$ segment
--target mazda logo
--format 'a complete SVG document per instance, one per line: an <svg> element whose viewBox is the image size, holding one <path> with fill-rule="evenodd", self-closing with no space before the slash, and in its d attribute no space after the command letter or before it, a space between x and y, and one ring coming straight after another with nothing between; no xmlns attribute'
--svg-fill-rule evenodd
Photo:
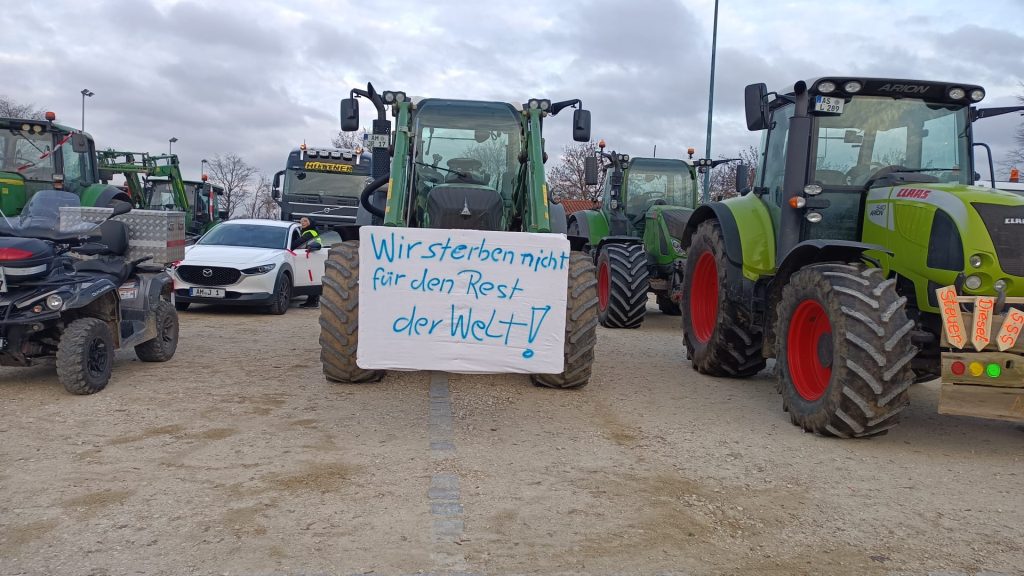
<svg viewBox="0 0 1024 576"><path fill-rule="evenodd" d="M214 271L210 268L204 268L202 272L203 277L208 278L212 277Z"/></svg>

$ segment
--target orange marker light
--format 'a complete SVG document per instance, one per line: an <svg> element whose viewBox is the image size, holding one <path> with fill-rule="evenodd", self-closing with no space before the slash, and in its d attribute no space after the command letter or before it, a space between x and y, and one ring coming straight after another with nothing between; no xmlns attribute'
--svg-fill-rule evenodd
<svg viewBox="0 0 1024 576"><path fill-rule="evenodd" d="M47 111L45 114L45 119L49 121L55 121L56 117L55 113L51 111Z"/></svg>
<svg viewBox="0 0 1024 576"><path fill-rule="evenodd" d="M795 209L803 208L806 204L805 198L801 196L795 196L790 198L788 202L791 207Z"/></svg>
<svg viewBox="0 0 1024 576"><path fill-rule="evenodd" d="M691 156L695 154L695 148L693 147L688 147L687 150L687 154Z"/></svg>
<svg viewBox="0 0 1024 576"><path fill-rule="evenodd" d="M1020 170L1014 167L1010 171L1009 181L1015 183L1019 182L1020 178Z"/></svg>

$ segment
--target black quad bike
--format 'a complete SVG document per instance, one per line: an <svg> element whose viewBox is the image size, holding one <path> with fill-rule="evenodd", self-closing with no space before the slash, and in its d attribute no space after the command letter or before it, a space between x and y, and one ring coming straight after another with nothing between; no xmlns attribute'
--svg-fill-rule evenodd
<svg viewBox="0 0 1024 576"><path fill-rule="evenodd" d="M55 359L58 378L67 391L76 394L92 394L105 388L111 376L115 351L132 345L140 361L163 362L172 358L176 350L179 326L176 312L169 299L173 282L162 268L140 266L147 258L128 261L128 231L125 223L109 219L131 211L131 204L115 201L113 213L104 222L60 226L61 207L80 207L79 197L66 191L46 190L35 193L17 220L0 217L0 366L31 366L45 359ZM76 259L71 253L89 257Z"/></svg>

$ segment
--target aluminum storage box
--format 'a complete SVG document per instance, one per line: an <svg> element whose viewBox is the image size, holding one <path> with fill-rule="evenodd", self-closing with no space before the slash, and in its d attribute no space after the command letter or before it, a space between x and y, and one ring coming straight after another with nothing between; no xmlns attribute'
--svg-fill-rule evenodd
<svg viewBox="0 0 1024 576"><path fill-rule="evenodd" d="M149 210L134 209L130 212L113 218L124 223L128 226L129 244L128 259L137 259L150 256L153 263L167 264L184 259L185 237L185 212L175 211ZM105 220L112 212L113 208L73 207L60 207L60 227L62 231L72 229L86 222L99 223Z"/></svg>

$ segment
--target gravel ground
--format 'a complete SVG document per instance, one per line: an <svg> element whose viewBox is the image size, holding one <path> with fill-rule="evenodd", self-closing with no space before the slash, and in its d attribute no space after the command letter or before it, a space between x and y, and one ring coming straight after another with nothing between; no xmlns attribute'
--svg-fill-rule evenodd
<svg viewBox="0 0 1024 576"><path fill-rule="evenodd" d="M533 388L526 377L393 373L376 385L333 385L320 375L317 312L295 308L282 317L200 306L181 314L182 338L176 357L167 364L141 364L130 351L119 355L110 387L91 397L65 394L51 366L0 371L0 574L410 574L420 572L642 574L1024 574L1024 428L1009 423L936 415L937 385L916 385L902 424L882 438L844 442L804 434L790 424L768 374L743 381L706 378L691 370L681 351L678 321L651 309L643 329L600 332L595 375L589 387L571 392Z"/></svg>

